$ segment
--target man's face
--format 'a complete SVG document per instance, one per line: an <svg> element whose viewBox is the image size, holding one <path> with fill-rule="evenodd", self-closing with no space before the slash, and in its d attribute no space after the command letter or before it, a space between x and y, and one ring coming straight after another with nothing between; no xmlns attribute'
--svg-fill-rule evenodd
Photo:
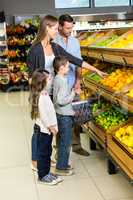
<svg viewBox="0 0 133 200"><path fill-rule="evenodd" d="M74 24L73 26L73 22L64 22L64 25L63 26L59 25L59 32L65 37L69 37L71 35L73 28Z"/></svg>

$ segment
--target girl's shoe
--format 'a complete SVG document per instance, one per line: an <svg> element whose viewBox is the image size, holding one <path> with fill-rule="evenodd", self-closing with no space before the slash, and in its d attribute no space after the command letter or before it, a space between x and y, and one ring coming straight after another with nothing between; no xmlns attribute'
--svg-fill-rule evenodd
<svg viewBox="0 0 133 200"><path fill-rule="evenodd" d="M63 181L64 180L60 177L52 173L51 172L51 176L52 176L54 180L56 180L57 183L59 183Z"/></svg>
<svg viewBox="0 0 133 200"><path fill-rule="evenodd" d="M58 184L58 183L55 178L54 176L53 178L53 174L52 176L50 172L49 174L48 174L45 176L40 180L39 179L39 183L42 183L43 184L52 186Z"/></svg>

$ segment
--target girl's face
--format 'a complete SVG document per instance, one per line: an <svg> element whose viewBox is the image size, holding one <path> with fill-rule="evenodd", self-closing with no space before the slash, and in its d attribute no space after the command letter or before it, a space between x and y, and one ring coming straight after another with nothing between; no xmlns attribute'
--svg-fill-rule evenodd
<svg viewBox="0 0 133 200"><path fill-rule="evenodd" d="M49 25L47 28L48 34L52 40L53 39L56 37L56 36L58 32L58 25L59 27L58 23L58 21L54 26L49 27Z"/></svg>
<svg viewBox="0 0 133 200"><path fill-rule="evenodd" d="M63 67L64 74L68 74L69 68L69 61L67 61L67 62Z"/></svg>

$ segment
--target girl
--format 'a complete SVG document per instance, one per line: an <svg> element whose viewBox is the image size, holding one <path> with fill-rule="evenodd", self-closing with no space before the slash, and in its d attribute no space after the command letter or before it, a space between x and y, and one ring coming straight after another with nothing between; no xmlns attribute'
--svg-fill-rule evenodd
<svg viewBox="0 0 133 200"><path fill-rule="evenodd" d="M62 181L62 179L51 173L50 172L50 165L51 159L50 159L52 151L52 141L53 135L56 135L58 131L57 122L56 116L53 104L45 88L46 88L47 84L49 80L49 75L47 71L37 70L36 69L32 76L30 88L30 98L29 98L31 106L31 118L36 120L35 121L34 130L34 134L36 134L37 142L37 155L38 153L37 165L39 181L45 184L50 185L54 185Z"/></svg>

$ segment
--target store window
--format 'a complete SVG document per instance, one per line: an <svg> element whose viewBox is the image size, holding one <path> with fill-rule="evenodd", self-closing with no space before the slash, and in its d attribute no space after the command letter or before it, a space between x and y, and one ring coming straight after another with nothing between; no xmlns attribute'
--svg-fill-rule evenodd
<svg viewBox="0 0 133 200"><path fill-rule="evenodd" d="M121 1L115 0L101 0L103 1L99 0L95 0L95 7L103 7L118 6L129 6L129 0L119 0Z"/></svg>
<svg viewBox="0 0 133 200"><path fill-rule="evenodd" d="M89 0L65 0L67 1L59 0L55 0L55 8L72 8L85 7L89 7Z"/></svg>

